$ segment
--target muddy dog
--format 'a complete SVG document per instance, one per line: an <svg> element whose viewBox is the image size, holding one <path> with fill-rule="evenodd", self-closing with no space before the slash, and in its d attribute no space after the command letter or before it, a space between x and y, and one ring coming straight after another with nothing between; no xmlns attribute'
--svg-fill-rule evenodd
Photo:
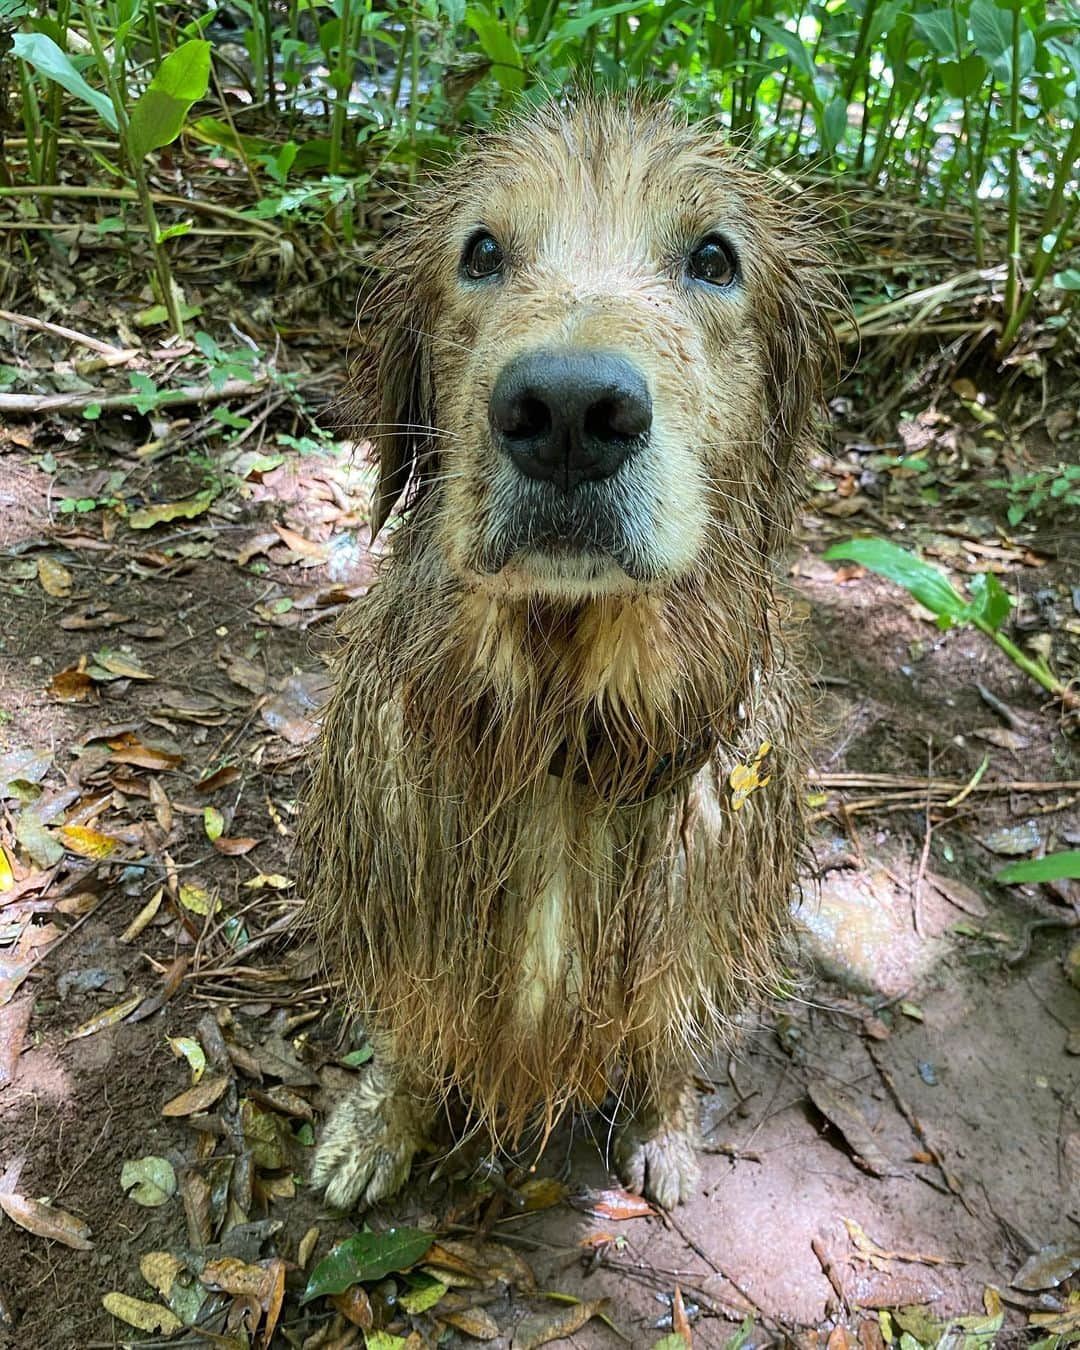
<svg viewBox="0 0 1080 1350"><path fill-rule="evenodd" d="M669 1207L688 1198L696 1177L693 1072L730 1033L738 1011L781 981L798 852L806 695L780 631L771 562L790 529L831 344L829 273L798 212L726 147L715 128L687 127L663 104L591 99L529 113L479 140L419 195L414 212L381 251L383 279L368 300L369 331L356 373L357 418L377 449L376 531L399 509L381 576L343 620L333 693L301 831L310 909L330 971L367 1028L377 1055L327 1120L312 1175L334 1205L370 1204L400 1187L447 1094L459 1093L496 1148L545 1135L568 1106L615 1100L617 1165L627 1185Z"/></svg>

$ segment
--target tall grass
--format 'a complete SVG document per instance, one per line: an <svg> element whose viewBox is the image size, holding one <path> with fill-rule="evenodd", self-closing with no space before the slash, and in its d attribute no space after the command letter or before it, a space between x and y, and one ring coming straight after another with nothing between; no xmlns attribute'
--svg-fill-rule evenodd
<svg viewBox="0 0 1080 1350"><path fill-rule="evenodd" d="M1012 344L1032 303L1033 287L1053 276L1067 290L1080 286L1075 268L1059 267L1073 241L1080 129L1080 12L1071 0L722 0L627 0L568 3L543 0L231 0L242 27L228 36L218 11L173 7L114 0L92 6L67 0L29 12L19 0L0 0L16 32L21 114L28 148L11 181L54 183L57 144L65 129L65 104L87 94L27 51L28 36L49 35L74 75L121 104L136 99L167 52L204 34L216 43L218 86L240 93L249 106L195 118L194 135L253 164L264 186L261 215L301 208L339 210L341 182L378 161L399 161L411 169L431 150L447 147L465 126L486 124L506 104L576 80L611 85L669 85L692 112L717 114L735 135L752 140L767 163L813 168L891 194L910 194L969 219L976 260L1004 266L1000 351ZM995 257L985 227L988 211L1007 215L1006 242ZM128 162L137 187L140 167Z"/></svg>

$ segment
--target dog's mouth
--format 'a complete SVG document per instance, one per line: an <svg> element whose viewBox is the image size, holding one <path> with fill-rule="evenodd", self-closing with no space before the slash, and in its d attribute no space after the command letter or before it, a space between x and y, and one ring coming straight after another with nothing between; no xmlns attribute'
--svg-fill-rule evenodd
<svg viewBox="0 0 1080 1350"><path fill-rule="evenodd" d="M479 570L495 575L512 562L527 569L534 565L563 578L591 582L615 567L633 581L646 582L653 576L646 545L647 522L642 519L641 503L629 499L633 495L610 484L583 485L571 493L561 492L545 484L518 482L507 499L494 503L491 528L479 558Z"/></svg>

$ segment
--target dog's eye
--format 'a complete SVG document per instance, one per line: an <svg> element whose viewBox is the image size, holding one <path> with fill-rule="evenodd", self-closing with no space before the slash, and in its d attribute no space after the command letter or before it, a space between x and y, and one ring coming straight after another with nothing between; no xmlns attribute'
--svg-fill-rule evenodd
<svg viewBox="0 0 1080 1350"><path fill-rule="evenodd" d="M467 276L474 279L489 277L501 272L504 261L503 250L495 239L490 233L482 232L474 236L467 244L463 254L462 265Z"/></svg>
<svg viewBox="0 0 1080 1350"><path fill-rule="evenodd" d="M729 286L735 279L737 274L737 263L734 251L725 240L717 236L709 236L698 245L689 256L688 269L691 276L697 279L719 287Z"/></svg>

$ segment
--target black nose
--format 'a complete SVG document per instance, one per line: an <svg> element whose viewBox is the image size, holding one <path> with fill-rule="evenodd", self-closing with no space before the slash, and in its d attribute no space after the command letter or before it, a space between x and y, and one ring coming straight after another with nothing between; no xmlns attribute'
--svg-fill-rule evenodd
<svg viewBox="0 0 1080 1350"><path fill-rule="evenodd" d="M628 360L608 352L538 350L515 357L499 374L489 404L489 418L496 439L522 473L531 478L548 480L568 492L580 483L608 478L644 443L652 422L652 404L644 377Z"/></svg>

